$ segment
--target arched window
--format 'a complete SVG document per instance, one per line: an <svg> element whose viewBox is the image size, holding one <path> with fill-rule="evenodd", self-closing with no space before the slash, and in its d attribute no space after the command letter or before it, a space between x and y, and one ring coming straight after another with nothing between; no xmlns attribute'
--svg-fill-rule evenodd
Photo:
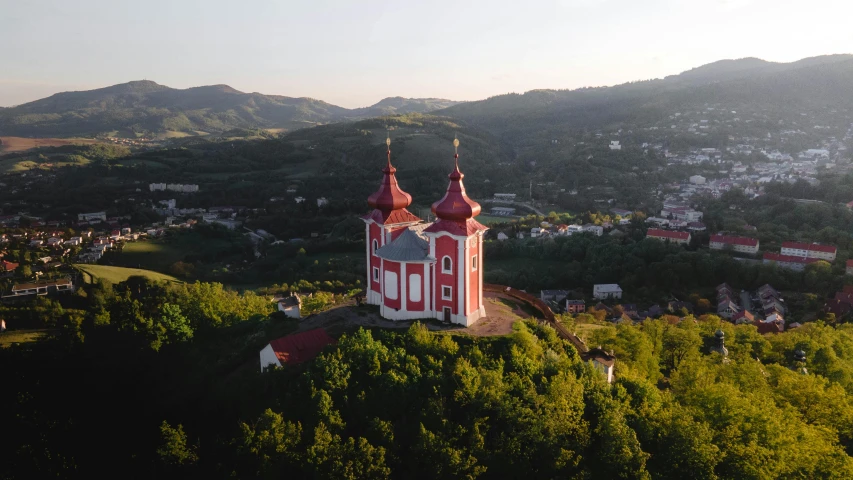
<svg viewBox="0 0 853 480"><path fill-rule="evenodd" d="M442 262L442 273L452 273L452 261L450 257L448 256L444 256Z"/></svg>
<svg viewBox="0 0 853 480"><path fill-rule="evenodd" d="M375 255L378 248L378 241L374 239L372 243L372 254Z"/></svg>

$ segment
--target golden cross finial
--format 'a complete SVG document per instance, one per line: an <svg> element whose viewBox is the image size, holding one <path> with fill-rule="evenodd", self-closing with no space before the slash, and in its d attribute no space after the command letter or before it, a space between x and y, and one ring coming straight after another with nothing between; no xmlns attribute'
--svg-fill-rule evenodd
<svg viewBox="0 0 853 480"><path fill-rule="evenodd" d="M389 150L390 150L391 139L390 138L390 131L388 131L387 134L386 142L385 143Z"/></svg>
<svg viewBox="0 0 853 480"><path fill-rule="evenodd" d="M455 152L455 154L458 154L458 151L459 141L456 135L455 134L453 144Z"/></svg>

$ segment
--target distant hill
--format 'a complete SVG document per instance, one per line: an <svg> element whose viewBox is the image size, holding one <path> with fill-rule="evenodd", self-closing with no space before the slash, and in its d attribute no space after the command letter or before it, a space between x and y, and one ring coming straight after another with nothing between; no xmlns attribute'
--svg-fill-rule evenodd
<svg viewBox="0 0 853 480"><path fill-rule="evenodd" d="M801 111L826 108L853 108L853 61L853 54L809 58L790 63L774 63L752 58L714 62L664 79L636 82L610 87L586 88L571 90L534 90L521 94L507 94L480 101L462 103L433 113L469 122L495 134L508 135L510 140L524 139L537 132L564 131L575 129L595 129L623 125L652 125L679 110L698 109L711 104L725 105L741 111L779 111L789 115L799 115Z"/></svg>
<svg viewBox="0 0 853 480"><path fill-rule="evenodd" d="M46 98L18 106L0 110L0 130L4 135L48 137L54 136L93 135L116 131L123 133L156 134L168 131L220 133L233 129L279 128L288 130L320 124L392 114L425 113L458 103L441 99L407 99L399 97L385 99L373 106L356 109L347 109L314 99L240 92L226 85L203 86L185 89L175 89L146 80L125 83L95 90L59 93Z"/></svg>

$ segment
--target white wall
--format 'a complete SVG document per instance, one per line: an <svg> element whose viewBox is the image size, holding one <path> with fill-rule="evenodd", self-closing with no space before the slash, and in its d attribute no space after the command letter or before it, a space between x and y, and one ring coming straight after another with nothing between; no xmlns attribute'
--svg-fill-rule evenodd
<svg viewBox="0 0 853 480"><path fill-rule="evenodd" d="M281 365L273 349L269 343L265 348L260 351L260 367L262 373L270 364L280 367Z"/></svg>

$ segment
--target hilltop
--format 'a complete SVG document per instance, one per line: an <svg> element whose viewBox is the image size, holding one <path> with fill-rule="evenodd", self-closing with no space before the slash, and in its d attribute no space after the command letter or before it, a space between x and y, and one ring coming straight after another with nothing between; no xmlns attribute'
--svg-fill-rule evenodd
<svg viewBox="0 0 853 480"><path fill-rule="evenodd" d="M451 100L435 99L387 98L370 107L348 109L315 99L241 92L227 85L215 85L176 89L148 80L130 82L94 90L59 93L46 98L18 106L0 110L0 131L7 135L44 137L55 136L94 135L109 133L120 135L154 135L166 132L179 132L189 134L222 133L236 128L249 129L279 129L290 130L315 125L392 114L423 113L457 104Z"/></svg>

